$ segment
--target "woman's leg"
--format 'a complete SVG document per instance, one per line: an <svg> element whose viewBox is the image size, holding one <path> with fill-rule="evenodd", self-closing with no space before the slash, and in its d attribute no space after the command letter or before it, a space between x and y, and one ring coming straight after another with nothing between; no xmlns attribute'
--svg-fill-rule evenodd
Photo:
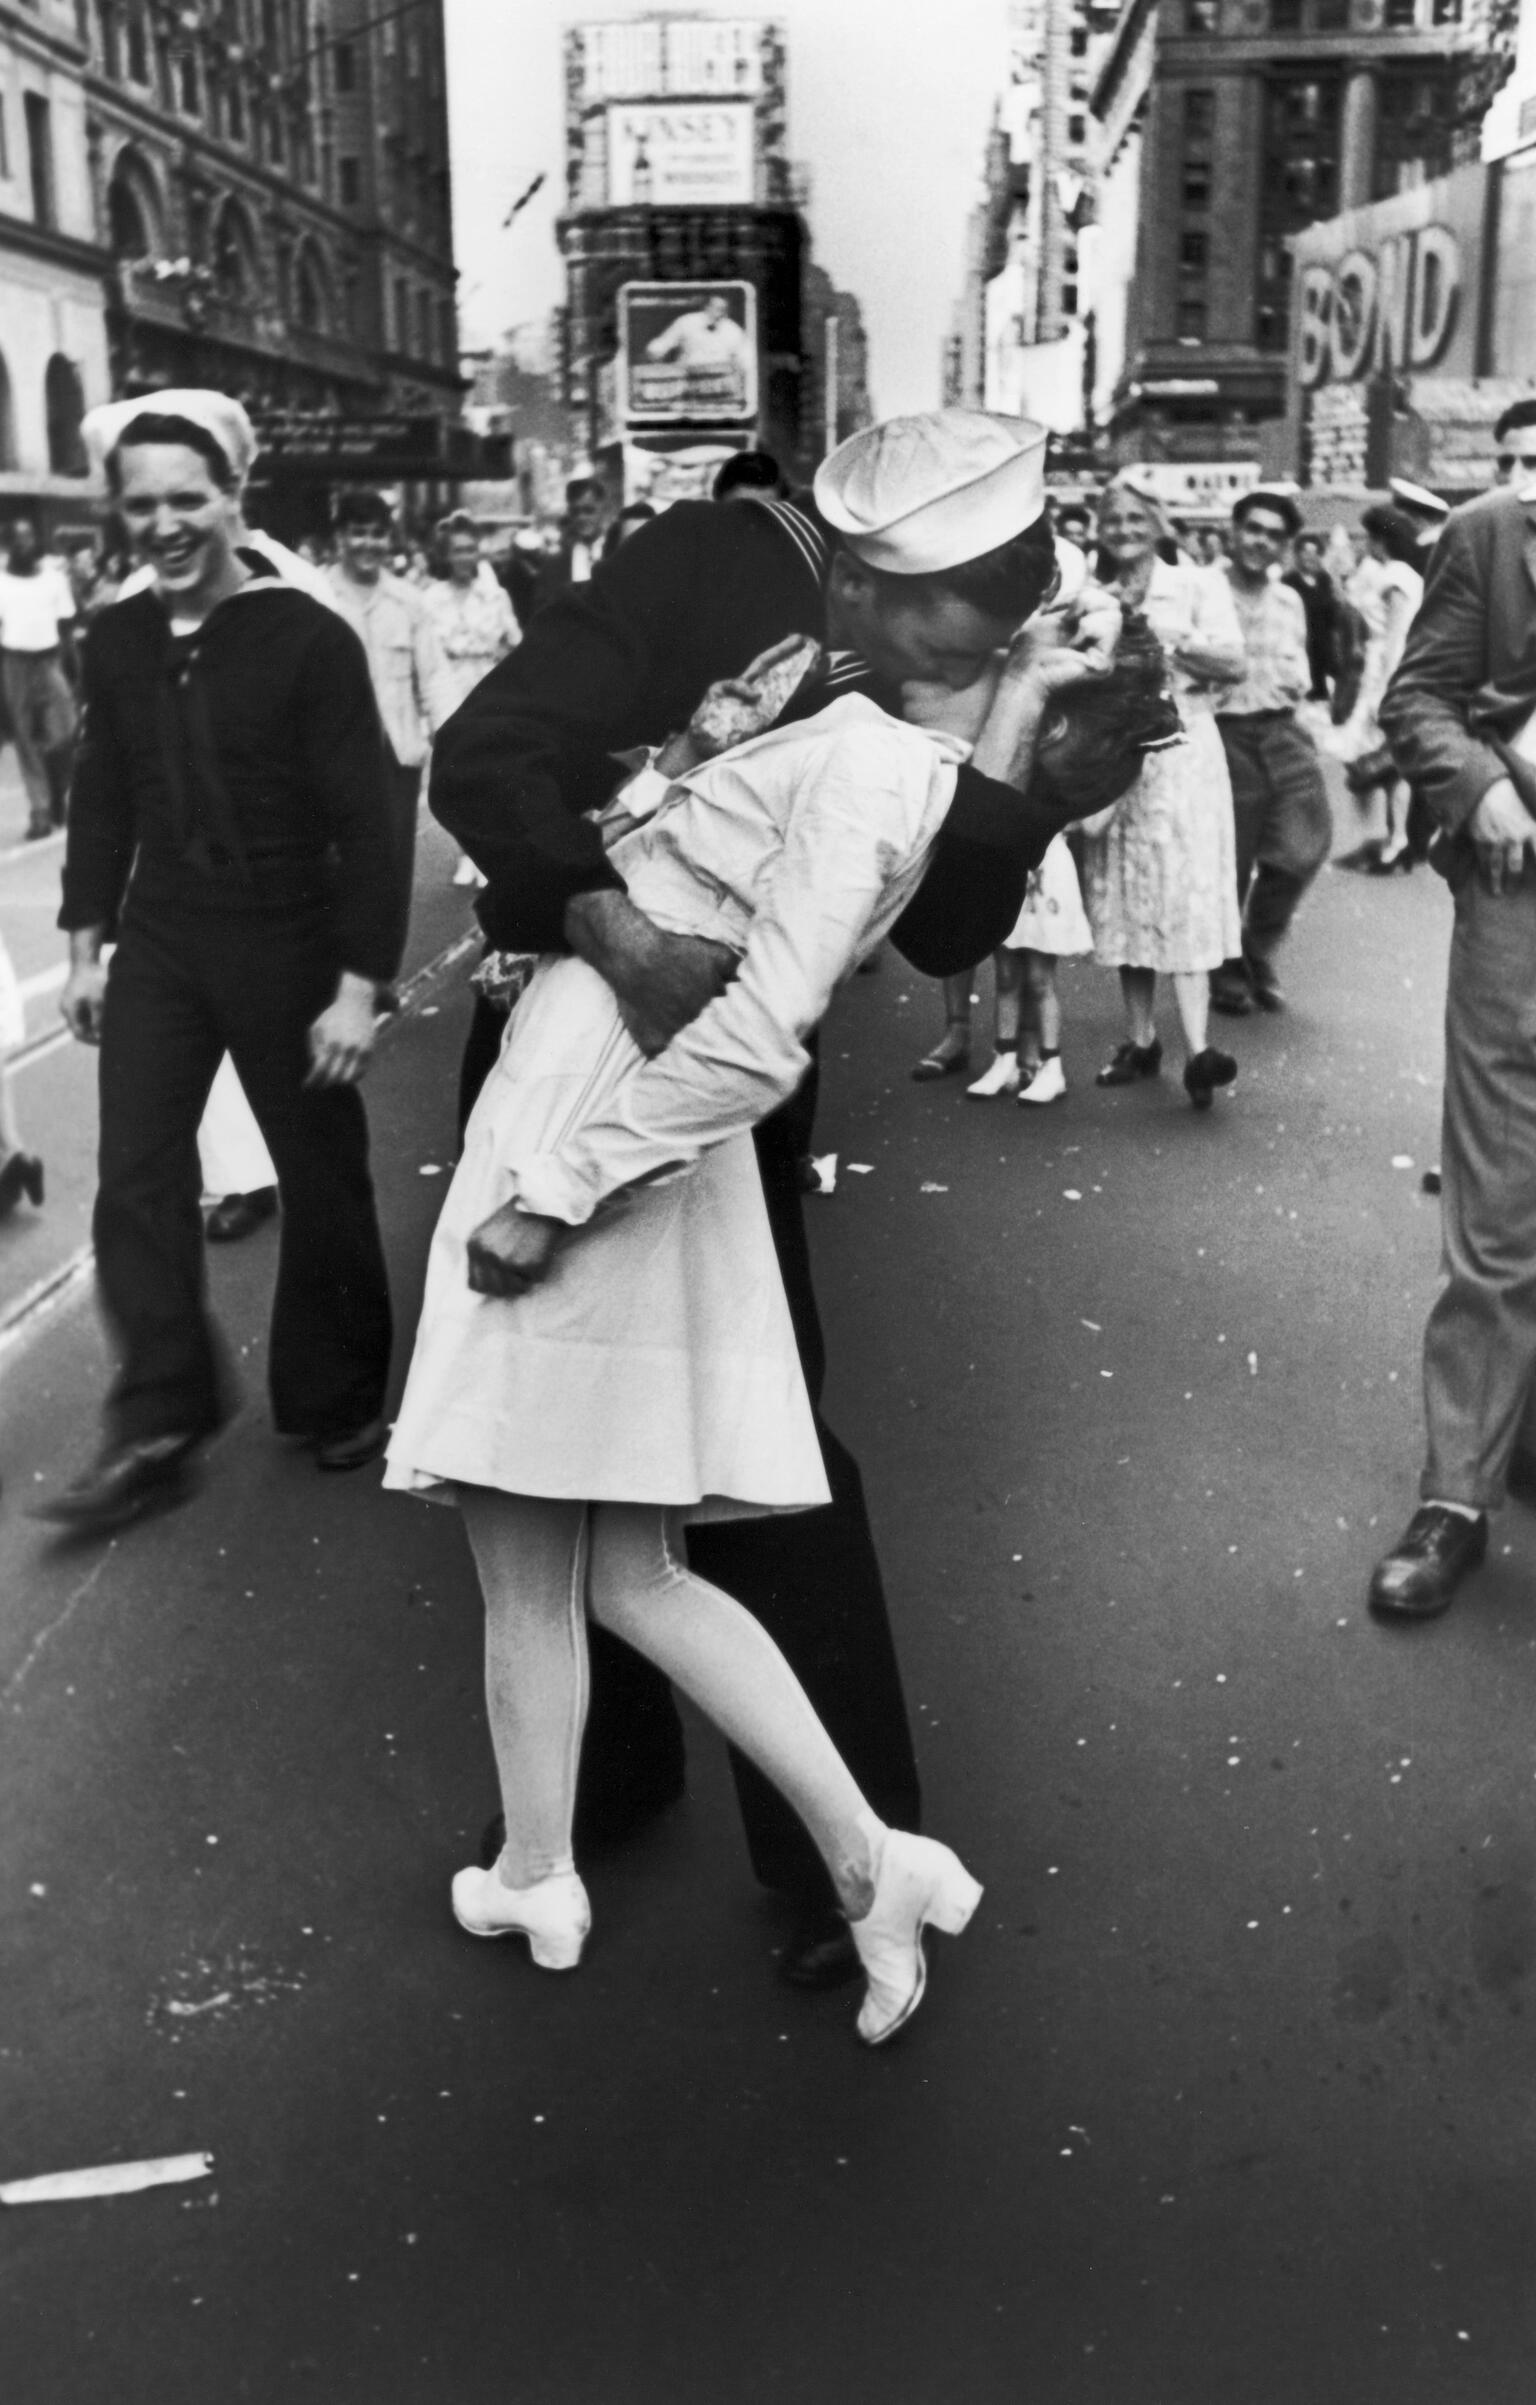
<svg viewBox="0 0 1536 2405"><path fill-rule="evenodd" d="M958 976L947 977L942 981L945 1009L945 1028L942 1037L914 1067L911 1075L920 1082L955 1073L969 1061L972 981L975 973L974 968Z"/></svg>
<svg viewBox="0 0 1536 2405"><path fill-rule="evenodd" d="M1387 829L1385 841L1379 857L1378 866L1384 870L1395 865L1408 849L1408 821L1412 790L1405 780L1396 779L1386 789L1387 813Z"/></svg>
<svg viewBox="0 0 1536 2405"><path fill-rule="evenodd" d="M0 1052L0 1161L23 1149L21 1136L14 1103L14 1094L8 1055Z"/></svg>
<svg viewBox="0 0 1536 2405"><path fill-rule="evenodd" d="M487 1703L506 1825L505 1845L497 1869L505 1886L521 1889L571 1870L575 1787L587 1707L588 1671L585 1621L589 1507L582 1503L518 1496L463 1484L457 1492L485 1600L485 1658Z"/></svg>
<svg viewBox="0 0 1536 2405"><path fill-rule="evenodd" d="M1047 1059L1059 1053L1061 1036L1061 1008L1056 981L1055 956L1028 949L1016 956L1021 965L1024 987L1031 1001L1038 1057Z"/></svg>
<svg viewBox="0 0 1536 2405"><path fill-rule="evenodd" d="M593 1506L588 1591L592 1616L658 1666L781 1791L799 1814L827 1864L839 1901L852 1919L871 1910L882 1830L781 1652L750 1612L685 1567L678 1516L659 1507L605 1503Z"/></svg>
<svg viewBox="0 0 1536 2405"><path fill-rule="evenodd" d="M966 1089L970 1095L984 1099L1017 1092L1020 1080L1020 987L1019 954L1000 947L993 955L994 981L994 1058L980 1078Z"/></svg>
<svg viewBox="0 0 1536 2405"><path fill-rule="evenodd" d="M1122 967L1119 972L1126 1017L1127 1039L1141 1050L1153 1044L1156 1035L1154 1011L1156 971L1137 967Z"/></svg>
<svg viewBox="0 0 1536 2405"><path fill-rule="evenodd" d="M1205 972L1176 972L1173 977L1175 1000L1188 1056L1193 1058L1206 1049L1208 1036L1209 979Z"/></svg>

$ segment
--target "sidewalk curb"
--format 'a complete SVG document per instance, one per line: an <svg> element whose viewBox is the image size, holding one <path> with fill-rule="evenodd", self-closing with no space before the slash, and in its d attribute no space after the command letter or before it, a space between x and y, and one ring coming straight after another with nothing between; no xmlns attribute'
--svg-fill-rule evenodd
<svg viewBox="0 0 1536 2405"><path fill-rule="evenodd" d="M94 1248L87 1243L28 1288L0 1317L0 1376L41 1328L88 1286L94 1263ZM433 987L455 966L478 949L483 941L477 929L456 938L399 985L397 1010L379 1023L379 1042L387 1041L392 1029L417 1012ZM57 1039L51 1034L45 1040L51 1049ZM68 1029L60 1029L60 1037L70 1041Z"/></svg>

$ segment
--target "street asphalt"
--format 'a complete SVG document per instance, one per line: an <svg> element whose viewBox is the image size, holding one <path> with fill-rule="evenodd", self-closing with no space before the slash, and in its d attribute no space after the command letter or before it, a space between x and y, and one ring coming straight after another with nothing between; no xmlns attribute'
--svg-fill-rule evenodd
<svg viewBox="0 0 1536 2405"><path fill-rule="evenodd" d="M1424 871L1405 881L1323 877L1288 954L1289 1013L1234 1027L1240 1082L1197 1118L1175 1076L1111 1094L1092 1081L1118 1031L1113 979L1085 965L1065 975L1067 1100L1035 1112L908 1080L940 1017L934 992L893 957L843 995L830 1022L819 1148L840 1155L836 1193L808 1204L833 1362L829 1416L863 1461L927 1779L928 1819L987 1884L969 1934L936 1942L928 2003L887 2053L856 2046L851 1992L805 1998L772 1976L784 1923L751 1885L717 1741L695 1729L689 1799L631 1848L590 1866L596 1935L574 1978L457 1932L446 1895L492 1801L472 1576L455 1516L379 1492L376 1473L326 1480L267 1430L259 1391L273 1231L213 1260L213 1286L248 1392L194 1503L101 1547L56 1545L24 1507L89 1451L105 1355L85 1288L0 1354L0 1967L0 2179L208 2148L213 2176L132 2196L0 2208L0 2396L13 2405L1002 2405L1526 2405L1536 2389L1531 2030L1536 1943L1536 1516L1514 1507L1446 1620L1402 1631L1369 1620L1364 1583L1416 1499L1419 1335L1436 1274L1439 1214L1419 1182L1436 1155L1447 896ZM448 1163L464 967L391 1034L369 1083L377 1166L404 1343ZM433 851L432 929L451 924Z"/></svg>

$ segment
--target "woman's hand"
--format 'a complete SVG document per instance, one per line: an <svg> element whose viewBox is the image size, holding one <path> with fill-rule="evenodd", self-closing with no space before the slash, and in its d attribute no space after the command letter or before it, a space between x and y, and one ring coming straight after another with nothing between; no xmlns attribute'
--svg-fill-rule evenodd
<svg viewBox="0 0 1536 2405"><path fill-rule="evenodd" d="M468 1282L474 1292L491 1297L514 1299L530 1290L548 1274L564 1225L558 1220L526 1214L509 1202L474 1229L467 1242Z"/></svg>
<svg viewBox="0 0 1536 2405"><path fill-rule="evenodd" d="M1064 608L1040 612L1020 630L1008 652L1004 669L1004 684L1030 684L1043 693L1057 694L1073 685L1106 673L1112 665L1122 626L1122 608L1116 597L1101 586L1089 584Z"/></svg>

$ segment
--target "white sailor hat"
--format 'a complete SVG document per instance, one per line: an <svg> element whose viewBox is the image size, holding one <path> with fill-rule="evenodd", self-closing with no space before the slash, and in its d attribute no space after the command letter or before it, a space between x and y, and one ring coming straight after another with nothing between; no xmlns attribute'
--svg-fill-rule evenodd
<svg viewBox="0 0 1536 2405"><path fill-rule="evenodd" d="M1439 519L1449 517L1450 505L1432 491L1408 479L1395 477L1390 479L1388 488L1394 499L1406 508L1426 516Z"/></svg>
<svg viewBox="0 0 1536 2405"><path fill-rule="evenodd" d="M833 451L816 472L813 494L822 516L843 538L849 550L870 567L897 575L933 574L956 567L1000 547L1035 523L1044 514L1046 429L1029 421L961 408L893 418L854 435Z"/></svg>
<svg viewBox="0 0 1536 2405"><path fill-rule="evenodd" d="M245 406L229 395L207 388L167 388L94 407L84 418L81 431L94 467L100 472L132 422L141 415L183 417L211 435L226 459L236 484L244 484L259 448Z"/></svg>

